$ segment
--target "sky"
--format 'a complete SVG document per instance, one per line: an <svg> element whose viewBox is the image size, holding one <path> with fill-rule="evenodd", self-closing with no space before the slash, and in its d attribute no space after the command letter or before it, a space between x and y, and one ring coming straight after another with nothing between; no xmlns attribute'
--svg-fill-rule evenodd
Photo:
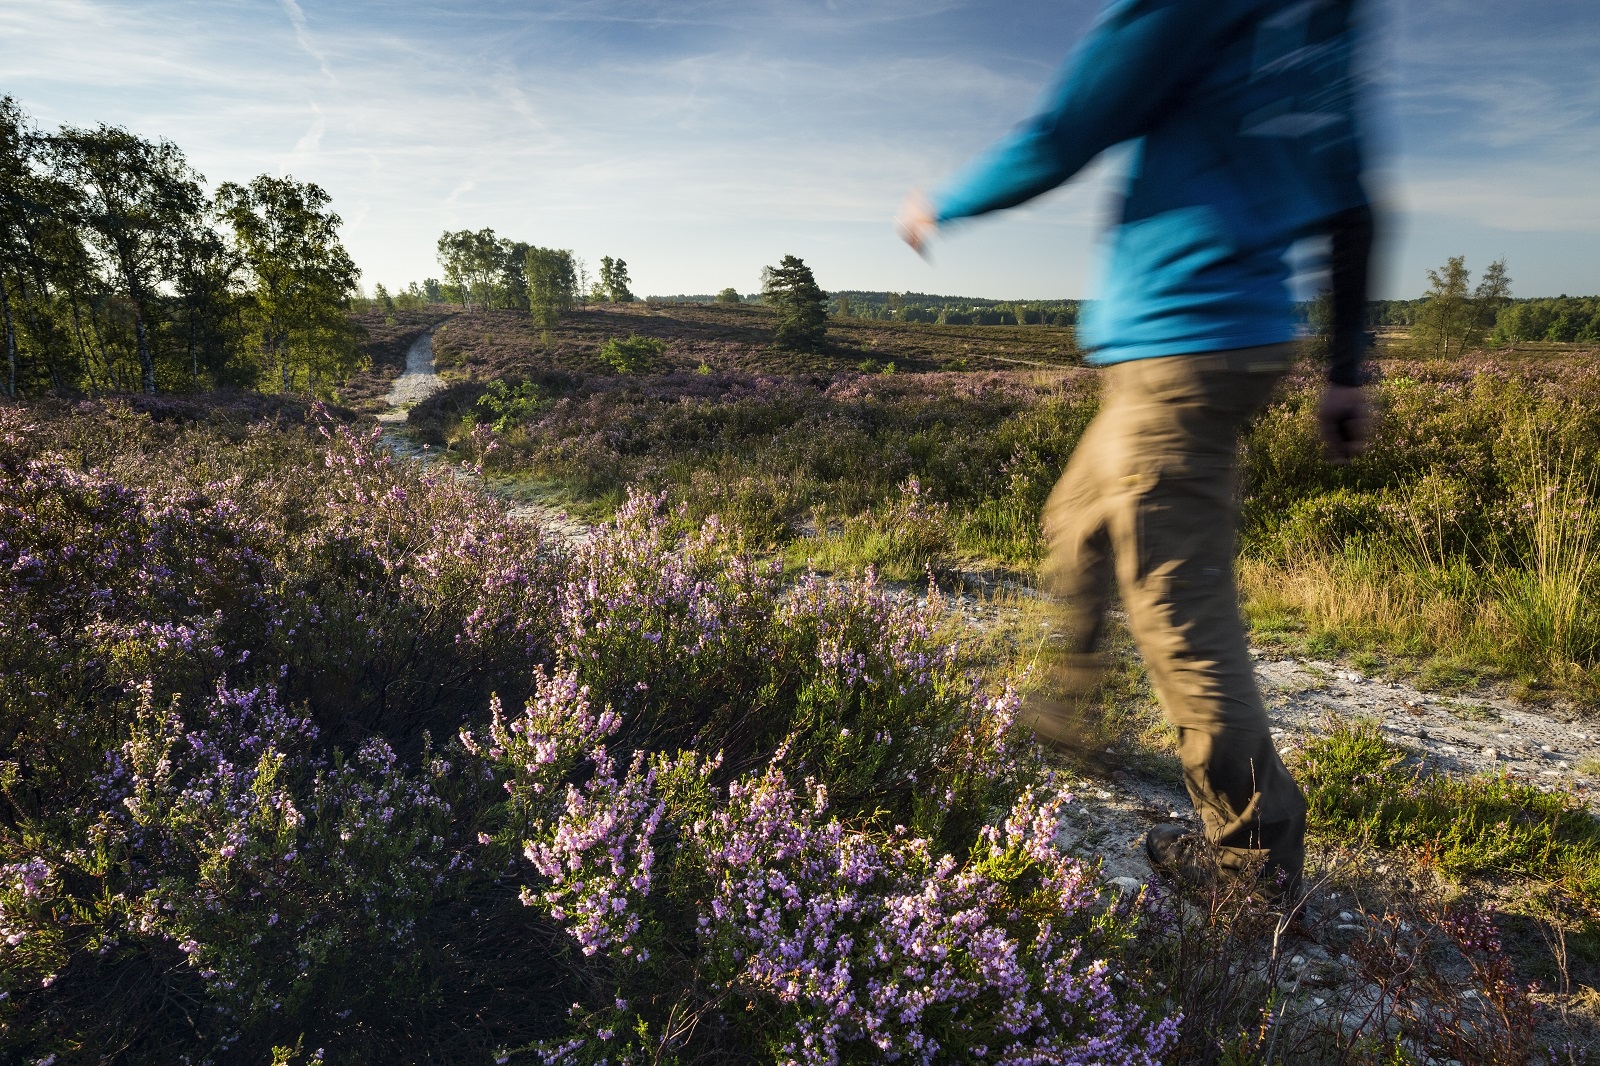
<svg viewBox="0 0 1600 1066"><path fill-rule="evenodd" d="M504 237L573 250L594 268L603 254L626 259L638 294L756 291L762 267L792 253L806 260L825 289L887 290L1031 299L1093 296L1094 249L1119 173L1115 153L1031 206L951 227L925 262L894 238L891 219L908 188L931 186L1023 118L1096 12L1099 0L836 0L435 0L11 0L0 5L0 85L44 126L112 124L178 144L210 185L271 172L321 184L344 219L342 235L369 288L440 275L434 245L442 230L491 227ZM1517 296L1600 293L1600 7L1591 0L1372 0L1373 186L1387 224L1376 296L1415 297L1426 288L1426 269L1461 254L1475 273L1496 257L1507 259Z"/></svg>

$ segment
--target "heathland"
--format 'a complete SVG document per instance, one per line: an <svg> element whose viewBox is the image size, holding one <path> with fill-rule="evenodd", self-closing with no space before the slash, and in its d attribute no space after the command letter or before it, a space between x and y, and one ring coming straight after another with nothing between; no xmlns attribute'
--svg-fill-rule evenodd
<svg viewBox="0 0 1600 1066"><path fill-rule="evenodd" d="M1592 1028L1600 964L1600 826L1584 805L1591 766L1566 764L1556 777L1442 771L1369 720L1332 714L1291 755L1314 808L1313 890L1294 930L1244 889L1223 884L1196 901L1099 873L1112 856L1104 797L1177 782L1170 744L1125 637L1092 762L1047 758L1012 722L1049 652L1049 605L1031 593L1039 507L1097 406L1098 384L1064 325L977 326L834 317L809 351L775 348L771 308L609 302L564 310L552 325L525 311L371 305L350 319L369 365L323 406L245 392L95 399L46 396L0 409L4 863L0 1043L18 1061L507 1062L1578 1062ZM1242 586L1263 657L1325 660L1456 694L1464 715L1520 698L1586 722L1600 663L1593 490L1600 457L1595 355L1579 347L1433 357L1394 333L1378 358L1381 413L1371 451L1345 470L1323 465L1312 428L1315 347L1246 440ZM398 427L434 462L397 461L371 423L413 345L428 337L442 382ZM507 511L530 500L594 524L578 541Z"/></svg>
<svg viewBox="0 0 1600 1066"><path fill-rule="evenodd" d="M1074 346L1078 304L824 290L795 256L766 270L761 294L637 302L620 256L597 263L481 229L440 237L441 279L362 297L325 191L285 176L207 186L176 147L110 126L42 131L3 97L0 144L0 1060L30 1063L1110 1063L1579 1063L1596 1039L1600 978L1600 822L1596 822L1600 435L1596 299L1512 300L1505 263L1491 264L1474 288L1461 258L1433 272L1425 299L1372 303L1380 416L1369 453L1340 470L1322 463L1312 424L1317 340L1245 440L1241 584L1280 745L1309 794L1314 842L1308 892L1287 916L1237 878L1173 894L1138 861L1137 837L1153 820L1184 817L1173 744L1125 633L1111 633L1114 667L1077 758L1046 755L1015 722L1024 700L1049 690L1054 606L1033 587L1040 506L1098 407L1099 379ZM1320 300L1302 308L1309 335L1328 317Z"/></svg>

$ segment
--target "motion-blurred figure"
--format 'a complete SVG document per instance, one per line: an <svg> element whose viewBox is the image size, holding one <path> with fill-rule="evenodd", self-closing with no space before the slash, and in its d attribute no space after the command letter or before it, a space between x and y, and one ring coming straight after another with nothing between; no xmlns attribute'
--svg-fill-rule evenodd
<svg viewBox="0 0 1600 1066"><path fill-rule="evenodd" d="M930 199L913 192L897 220L903 238L919 252L942 223L1020 204L1063 183L1107 148L1132 140L1134 151L1120 216L1107 238L1101 295L1084 314L1079 337L1105 372L1103 404L1045 507L1046 584L1067 606L1066 688L1084 697L1098 671L1096 651L1114 578L1163 709L1177 730L1186 786L1203 823L1203 836L1173 825L1152 828L1145 847L1154 867L1182 877L1203 867L1259 870L1285 899L1296 896L1304 859L1305 801L1275 748L1253 672L1236 592L1237 454L1241 428L1266 402L1290 361L1293 327L1286 252L1303 236L1331 236L1332 356L1319 416L1330 461L1343 462L1362 450L1369 420L1360 364L1366 344L1363 316L1374 221L1362 186L1352 59L1355 5L1351 0L1112 0L1067 62L1038 114L973 162ZM1080 699L1032 704L1030 723L1042 741L1071 749L1081 745Z"/></svg>

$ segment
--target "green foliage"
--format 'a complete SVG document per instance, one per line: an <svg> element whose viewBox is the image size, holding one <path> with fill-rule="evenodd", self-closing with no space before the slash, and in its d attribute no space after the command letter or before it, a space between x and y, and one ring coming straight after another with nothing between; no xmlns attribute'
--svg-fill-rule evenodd
<svg viewBox="0 0 1600 1066"><path fill-rule="evenodd" d="M1345 469L1323 464L1313 414L1314 390L1294 391L1264 414L1248 437L1244 539L1247 581L1263 617L1292 618L1346 649L1389 650L1458 670L1464 664L1538 684L1589 687L1600 664L1600 616L1591 606L1600 594L1600 568L1595 564L1600 518L1593 487L1600 472L1600 412L1587 396L1592 367L1568 367L1559 372L1569 384L1556 390L1533 368L1502 367L1464 379L1437 365L1392 371L1377 387L1382 410L1369 451Z"/></svg>
<svg viewBox="0 0 1600 1066"><path fill-rule="evenodd" d="M245 268L255 282L248 308L251 327L246 335L260 342L254 350L266 369L275 371L284 392L300 388L313 395L324 395L360 364L354 333L344 312L359 273L337 237L340 217L328 209L329 195L315 184L262 175L246 186L225 182L217 191L217 210L233 229Z"/></svg>
<svg viewBox="0 0 1600 1066"><path fill-rule="evenodd" d="M1476 337L1478 315L1471 304L1469 289L1470 276L1462 256L1450 258L1442 269L1429 271L1430 288L1413 330L1413 339L1426 351L1440 357L1462 354Z"/></svg>
<svg viewBox="0 0 1600 1066"><path fill-rule="evenodd" d="M558 324L562 315L570 310L577 294L578 278L575 259L571 251L533 247L529 247L524 256L529 305L535 323L544 328L552 328Z"/></svg>
<svg viewBox="0 0 1600 1066"><path fill-rule="evenodd" d="M827 317L824 293L818 286L809 267L801 259L787 254L777 267L766 267L763 271L763 295L765 302L777 311L774 340L780 348L806 351L817 350L824 345Z"/></svg>
<svg viewBox="0 0 1600 1066"><path fill-rule="evenodd" d="M1475 290L1470 289L1470 275L1463 256L1450 258L1442 268L1429 271L1430 289L1416 315L1412 333L1413 342L1424 351L1441 358L1461 355L1481 341L1487 328L1495 323L1497 314L1509 302L1511 282L1504 259L1489 264Z"/></svg>
<svg viewBox="0 0 1600 1066"><path fill-rule="evenodd" d="M13 99L0 97L0 374L0 394L21 398L51 390L64 394L198 390L219 386L256 386L327 397L361 365L356 335L346 318L358 273L338 238L339 218L317 186L264 175L244 185L225 181L210 201L179 148L114 127L64 128L53 134L38 131ZM388 314L388 293L382 293L376 305Z"/></svg>
<svg viewBox="0 0 1600 1066"><path fill-rule="evenodd" d="M716 295L716 302L720 304L729 305L736 305L743 302L742 296L734 287L728 287L719 291Z"/></svg>
<svg viewBox="0 0 1600 1066"><path fill-rule="evenodd" d="M668 350L666 342L656 338L631 335L626 338L608 340L601 350L601 356L616 373L637 375L652 372L659 358Z"/></svg>
<svg viewBox="0 0 1600 1066"><path fill-rule="evenodd" d="M636 299L629 287L631 283L626 262L622 259L605 256L601 260L599 277L596 290L601 300L618 303L630 303Z"/></svg>
<svg viewBox="0 0 1600 1066"><path fill-rule="evenodd" d="M477 406L493 418L489 423L495 432L503 434L533 417L546 403L537 385L531 381L509 386L503 379L496 379L488 384L486 393L477 400Z"/></svg>
<svg viewBox="0 0 1600 1066"><path fill-rule="evenodd" d="M1496 345L1544 341L1566 343L1600 344L1600 297L1576 298L1564 297L1517 301L1499 311L1491 338Z"/></svg>
<svg viewBox="0 0 1600 1066"><path fill-rule="evenodd" d="M1600 906L1600 822L1570 796L1558 791L1547 792L1501 775L1459 776L1426 772L1411 765L1408 753L1386 739L1376 722L1338 723L1331 730L1310 740L1299 756L1296 771L1310 803L1309 820L1315 831L1331 839L1424 850L1447 872L1456 875L1513 873L1559 886L1590 908Z"/></svg>
<svg viewBox="0 0 1600 1066"><path fill-rule="evenodd" d="M519 258L511 256L509 243L498 238L491 227L476 231L446 231L437 242L438 260L445 276L445 282L454 287L463 308L474 304L484 309L504 304L510 291L506 272L508 264ZM516 268L520 274L521 266L519 261Z"/></svg>
<svg viewBox="0 0 1600 1066"><path fill-rule="evenodd" d="M931 499L917 479L911 478L899 486L898 495L882 506L844 520L837 531L826 533L815 541L795 543L790 550L796 562L826 571L851 571L870 566L889 579L903 581L916 580L930 567L950 558L958 531L947 504Z"/></svg>

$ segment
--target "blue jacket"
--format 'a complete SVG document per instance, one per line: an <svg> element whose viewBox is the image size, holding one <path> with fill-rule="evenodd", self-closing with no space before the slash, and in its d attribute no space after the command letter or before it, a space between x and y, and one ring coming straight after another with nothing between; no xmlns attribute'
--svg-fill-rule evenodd
<svg viewBox="0 0 1600 1066"><path fill-rule="evenodd" d="M1101 296L1086 309L1079 334L1097 363L1279 343L1294 336L1285 252L1296 239L1324 231L1333 215L1365 205L1351 72L1352 0L1113 0L1068 59L1038 114L961 171L933 197L941 223L1017 205L1061 184L1110 146L1135 141L1120 218L1105 240Z"/></svg>

